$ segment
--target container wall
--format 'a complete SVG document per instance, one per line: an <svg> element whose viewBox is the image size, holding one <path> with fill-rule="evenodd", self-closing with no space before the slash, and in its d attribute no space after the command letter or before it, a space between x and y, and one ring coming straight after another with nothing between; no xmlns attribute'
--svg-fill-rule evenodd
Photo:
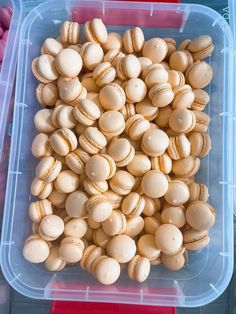
<svg viewBox="0 0 236 314"><path fill-rule="evenodd" d="M195 5L179 5L149 4L121 2L65 1L48 1L42 6L35 8L28 16L23 26L20 48L12 143L2 238L2 268L7 279L16 290L30 297L46 299L79 300L106 302L133 303L174 306L198 306L210 302L219 296L226 287L231 277L233 265L233 233L232 178L232 119L228 113L232 111L232 74L229 70L232 66L232 39L228 24L219 14L208 8ZM23 259L22 252L24 240L31 232L31 223L28 217L27 208L31 199L30 186L34 176L34 172L37 161L32 157L30 149L35 133L33 118L39 108L35 96L36 81L31 72L31 61L39 55L42 42L48 37L56 37L63 21L71 18L72 13L78 15L85 10L92 16L97 16L111 23L116 20L117 25L108 25L108 29L122 32L128 27L131 15L133 25L143 26L146 39L155 36L173 37L179 42L184 39L191 38L201 34L209 34L213 39L216 48L209 61L215 73L213 81L208 89L211 97L211 102L207 109L212 121L209 131L212 141L212 149L208 157L202 161L198 181L209 186L210 202L217 210L216 223L210 232L211 246L189 256L189 265L177 273L166 270L161 266L153 267L149 279L141 285L128 279L124 272L116 284L108 287L100 285L78 267L68 267L60 273L51 273L45 270L43 266L30 264ZM109 18L115 14L114 19Z"/></svg>

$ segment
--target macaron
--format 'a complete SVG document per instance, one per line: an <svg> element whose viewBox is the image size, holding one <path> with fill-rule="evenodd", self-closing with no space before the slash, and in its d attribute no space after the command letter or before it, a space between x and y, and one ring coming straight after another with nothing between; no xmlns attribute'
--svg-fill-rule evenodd
<svg viewBox="0 0 236 314"><path fill-rule="evenodd" d="M97 258L105 254L105 250L102 248L98 246L91 244L93 245L90 245L84 250L82 259L80 260L80 264L81 268L91 273L93 264L96 259Z"/></svg>
<svg viewBox="0 0 236 314"><path fill-rule="evenodd" d="M191 151L191 144L189 140L186 136L185 134L181 134L181 135L173 137L169 137L169 145L167 150L170 157L174 160L179 160L177 159L185 158L189 156Z"/></svg>
<svg viewBox="0 0 236 314"><path fill-rule="evenodd" d="M142 76L148 89L149 89L154 85L158 83L160 84L169 82L168 81L168 73L161 64L152 64L149 66L143 71Z"/></svg>
<svg viewBox="0 0 236 314"><path fill-rule="evenodd" d="M36 234L28 237L25 241L23 249L23 255L26 260L32 263L41 263L45 261L48 257L50 253L50 249L48 243L39 236L41 235Z"/></svg>
<svg viewBox="0 0 236 314"><path fill-rule="evenodd" d="M90 42L93 42L99 44L103 44L107 42L108 36L107 30L106 27L101 19L95 18L90 21L87 21L84 25L84 35L86 40Z"/></svg>
<svg viewBox="0 0 236 314"><path fill-rule="evenodd" d="M154 236L155 236L155 233L157 229L161 224L160 220L157 217L153 216L146 216L148 217L144 217L144 229L145 233L150 234Z"/></svg>
<svg viewBox="0 0 236 314"><path fill-rule="evenodd" d="M180 86L184 84L185 84L185 78L184 74L180 71L172 70L168 70L168 83L171 85L172 89L178 86Z"/></svg>
<svg viewBox="0 0 236 314"><path fill-rule="evenodd" d="M111 179L109 183L111 189L116 193L122 195L126 195L130 193L133 188L135 184L135 179L129 172L122 170L118 170Z"/></svg>
<svg viewBox="0 0 236 314"><path fill-rule="evenodd" d="M177 177L188 178L194 176L198 171L200 167L200 162L199 158L194 158L194 157L190 155L188 157L173 161L172 171Z"/></svg>
<svg viewBox="0 0 236 314"><path fill-rule="evenodd" d="M188 186L189 190L189 202L198 201L198 200L200 201L207 202L208 200L209 195L208 188L205 184L193 182L190 182Z"/></svg>
<svg viewBox="0 0 236 314"><path fill-rule="evenodd" d="M100 90L100 88L96 83L93 77L93 73L91 72L87 73L85 73L81 78L81 84L86 88L87 92L91 92L98 93Z"/></svg>
<svg viewBox="0 0 236 314"><path fill-rule="evenodd" d="M150 122L144 118L141 114L135 114L135 115L126 120L125 127L125 132L132 140L136 141L141 139L146 131L150 128Z"/></svg>
<svg viewBox="0 0 236 314"><path fill-rule="evenodd" d="M50 145L48 135L43 133L38 133L35 137L32 143L31 148L32 155L37 158L42 158L47 156L51 156L53 152L53 150Z"/></svg>
<svg viewBox="0 0 236 314"><path fill-rule="evenodd" d="M136 152L134 157L131 162L127 165L127 169L129 173L136 177L140 177L142 176L151 169L151 164L150 160L147 155L140 151L139 151L137 152Z"/></svg>
<svg viewBox="0 0 236 314"><path fill-rule="evenodd" d="M63 193L59 192L54 188L48 197L48 199L52 204L54 206L59 209L64 209L65 207L66 200L68 196L66 193Z"/></svg>
<svg viewBox="0 0 236 314"><path fill-rule="evenodd" d="M199 36L194 39L188 44L187 49L192 55L194 61L205 59L211 55L214 49L214 45L213 45L211 36L207 35L203 35Z"/></svg>
<svg viewBox="0 0 236 314"><path fill-rule="evenodd" d="M137 113L143 115L144 118L149 121L152 121L157 117L158 113L158 107L154 107L151 102L148 98L144 98L144 99L136 104L135 109Z"/></svg>
<svg viewBox="0 0 236 314"><path fill-rule="evenodd" d="M93 72L93 78L98 86L101 87L114 81L114 80L116 76L116 71L114 67L112 67L111 63L107 62L104 62L97 65Z"/></svg>
<svg viewBox="0 0 236 314"><path fill-rule="evenodd" d="M192 110L196 110L203 111L210 100L210 96L209 95L205 90L201 89L193 89L192 92L193 92L195 96L194 101L192 104L191 108Z"/></svg>
<svg viewBox="0 0 236 314"><path fill-rule="evenodd" d="M84 133L79 136L79 143L81 146L87 153L92 154L96 154L103 148L107 145L107 141L105 136L104 136L102 132L99 131L97 127L89 127L85 129Z"/></svg>
<svg viewBox="0 0 236 314"><path fill-rule="evenodd" d="M190 52L186 50L181 50L183 51L178 50L176 51L175 51L170 55L169 62L170 67L172 70L181 71L183 74L188 68L188 67L192 65L193 63L193 58Z"/></svg>
<svg viewBox="0 0 236 314"><path fill-rule="evenodd" d="M73 191L67 198L65 204L65 208L68 215L73 218L80 218L84 217L87 213L86 207L86 203L89 197L88 196L85 192L81 191Z"/></svg>
<svg viewBox="0 0 236 314"><path fill-rule="evenodd" d="M210 238L207 231L206 230L200 231L199 231L192 229L187 229L183 234L184 247L189 250L191 251L195 251L200 250L209 244Z"/></svg>
<svg viewBox="0 0 236 314"><path fill-rule="evenodd" d="M125 128L125 122L123 116L120 112L112 110L113 111L107 111L103 113L99 119L99 127L102 133L107 137L112 137L120 135L123 132Z"/></svg>
<svg viewBox="0 0 236 314"><path fill-rule="evenodd" d="M122 87L115 83L109 83L106 85L100 90L99 95L99 99L102 106L105 110L120 110L124 107L126 100L126 96L124 91Z"/></svg>
<svg viewBox="0 0 236 314"><path fill-rule="evenodd" d="M105 55L103 59L103 62L110 62L114 67L116 64L116 63L120 58L125 57L125 54L118 49L111 49L113 50L109 50Z"/></svg>
<svg viewBox="0 0 236 314"><path fill-rule="evenodd" d="M83 252L85 247L84 243L81 239L74 237L66 237L61 241L59 249L59 254L60 258L64 260L66 262L72 264L76 263L80 261L83 255Z"/></svg>
<svg viewBox="0 0 236 314"><path fill-rule="evenodd" d="M170 116L173 111L171 104L161 108L158 108L158 114L155 120L155 124L156 123L158 127L163 128L168 128L169 126L169 120Z"/></svg>
<svg viewBox="0 0 236 314"><path fill-rule="evenodd" d="M55 245L50 248L50 252L48 257L45 261L44 264L47 270L55 272L56 271L60 271L65 268L66 264L66 262L60 258L59 253L59 246L57 245Z"/></svg>
<svg viewBox="0 0 236 314"><path fill-rule="evenodd" d="M138 57L141 67L141 75L145 69L152 64L152 63L151 59L150 59L146 57Z"/></svg>
<svg viewBox="0 0 236 314"><path fill-rule="evenodd" d="M0 17L1 24L5 29L9 29L10 27L12 17L13 13L13 9L9 6L2 6L0 9L0 15L1 19Z"/></svg>
<svg viewBox="0 0 236 314"><path fill-rule="evenodd" d="M158 211L161 209L161 203L159 199L158 198L154 199L146 196L144 196L145 201L145 205L143 210L143 214L146 216L152 216Z"/></svg>
<svg viewBox="0 0 236 314"><path fill-rule="evenodd" d="M121 207L121 204L123 199L123 195L121 195L117 193L110 189L108 189L105 193L104 191L104 195L108 198L111 203L113 207L113 209L117 209Z"/></svg>
<svg viewBox="0 0 236 314"><path fill-rule="evenodd" d="M188 46L191 41L191 39L183 39L185 40L181 41L178 47L178 50L182 51L183 50L187 50L187 48Z"/></svg>
<svg viewBox="0 0 236 314"><path fill-rule="evenodd" d="M124 232L124 234L128 235L129 237L133 238L140 234L143 230L144 226L144 219L140 216L136 216L138 217L127 218L126 223L126 228Z"/></svg>
<svg viewBox="0 0 236 314"><path fill-rule="evenodd" d="M116 260L116 259L108 257L109 256L99 256L94 262L92 267L92 271L93 275L98 281L104 285L110 285L116 282L120 275L120 265Z"/></svg>
<svg viewBox="0 0 236 314"><path fill-rule="evenodd" d="M88 226L92 229L94 230L97 229L101 228L101 222L95 221L91 215L89 215L87 219Z"/></svg>
<svg viewBox="0 0 236 314"><path fill-rule="evenodd" d="M85 168L86 172L87 175L90 180L98 182L104 181L113 177L116 171L116 165L114 161L109 155L104 154L98 155L99 154L92 156L88 161Z"/></svg>
<svg viewBox="0 0 236 314"><path fill-rule="evenodd" d="M137 242L137 248L139 255L146 257L149 261L154 260L155 260L159 257L161 252L159 248L158 249L155 243L155 238L153 235L149 234L145 234L141 236Z"/></svg>
<svg viewBox="0 0 236 314"><path fill-rule="evenodd" d="M118 167L123 167L128 165L133 159L135 155L135 151L133 147L127 139L123 138L120 138L112 140L108 148L108 155L112 157Z"/></svg>
<svg viewBox="0 0 236 314"><path fill-rule="evenodd" d="M135 27L131 29L127 29L124 33L123 38L123 42L125 50L128 53L136 53L141 51L143 47L145 40L143 32L141 28L139 27Z"/></svg>
<svg viewBox="0 0 236 314"><path fill-rule="evenodd" d="M178 271L182 268L187 264L187 252L185 251L183 252L181 252L178 254L171 256L163 254L161 256L161 263L168 269L174 271Z"/></svg>
<svg viewBox="0 0 236 314"><path fill-rule="evenodd" d="M177 180L171 180L173 181L169 182L168 189L164 197L167 202L172 205L177 206L184 204L188 201L189 197L189 191L188 187L183 181Z"/></svg>
<svg viewBox="0 0 236 314"><path fill-rule="evenodd" d="M41 199L46 199L50 194L52 192L53 186L52 182L47 182L40 179L36 177L35 177L33 181L32 180L31 189L31 194L35 196L37 196Z"/></svg>
<svg viewBox="0 0 236 314"><path fill-rule="evenodd" d="M172 168L172 160L168 154L166 153L163 154L159 156L151 157L151 169L153 170L157 170L165 174L169 174L171 172Z"/></svg>
<svg viewBox="0 0 236 314"><path fill-rule="evenodd" d="M108 51L114 49L121 50L123 45L122 37L119 33L115 32L110 32L109 34L108 32L107 41L101 45L104 51Z"/></svg>
<svg viewBox="0 0 236 314"><path fill-rule="evenodd" d="M214 224L216 215L215 210L211 205L205 202L201 201L194 201L189 204L189 205L186 210L186 219L188 224L194 229L200 231L209 230L213 225Z"/></svg>
<svg viewBox="0 0 236 314"><path fill-rule="evenodd" d="M145 97L147 92L147 88L143 80L142 80L138 78L131 78L124 83L124 89L126 96L127 102L130 103L136 103L142 101Z"/></svg>
<svg viewBox="0 0 236 314"><path fill-rule="evenodd" d="M204 61L197 61L191 65L186 72L186 81L190 86L191 84L192 88L199 89L205 88L211 81L213 77L213 70L211 66L207 63Z"/></svg>
<svg viewBox="0 0 236 314"><path fill-rule="evenodd" d="M90 244L93 240L93 229L89 227L88 226L87 231L83 238L84 239L88 241Z"/></svg>
<svg viewBox="0 0 236 314"><path fill-rule="evenodd" d="M193 102L195 97L195 95L192 91L192 88L188 85L186 84L182 84L184 85L177 86L173 88L174 96L174 98L172 104L173 109L180 108L191 108Z"/></svg>
<svg viewBox="0 0 236 314"><path fill-rule="evenodd" d="M144 197L135 192L132 192L129 194L123 199L121 209L124 214L128 217L131 218L135 217L140 216L144 209L145 205L145 201Z"/></svg>
<svg viewBox="0 0 236 314"><path fill-rule="evenodd" d="M185 133L192 131L196 124L196 118L195 114L191 110L184 108L176 108L171 114L169 120L169 124L171 129L176 132Z"/></svg>
<svg viewBox="0 0 236 314"><path fill-rule="evenodd" d="M56 130L50 137L49 141L51 146L56 153L61 156L65 156L70 152L76 149L78 144L78 142L74 132L67 128L63 128Z"/></svg>
<svg viewBox="0 0 236 314"><path fill-rule="evenodd" d="M163 253L167 255L175 255L180 252L182 246L183 240L183 236L179 228L172 224L162 224L156 231L155 237L155 241L156 245L161 251Z"/></svg>
<svg viewBox="0 0 236 314"><path fill-rule="evenodd" d="M148 94L149 98L154 106L157 107L164 107L168 105L172 102L174 98L174 94L172 90L171 85L168 83L158 83L153 85Z"/></svg>
<svg viewBox="0 0 236 314"><path fill-rule="evenodd" d="M73 114L75 119L80 123L87 126L91 126L91 125L95 124L96 120L98 120L101 114L99 107L96 104L96 103L91 100L86 98L79 101L77 105L73 108Z"/></svg>
<svg viewBox="0 0 236 314"><path fill-rule="evenodd" d="M50 109L42 109L38 111L37 112L34 117L34 123L35 127L38 132L47 133L51 133L55 130L55 126L52 123L51 119L52 113L53 111Z"/></svg>
<svg viewBox="0 0 236 314"><path fill-rule="evenodd" d="M142 282L143 282L147 279L150 272L151 267L150 262L146 257L143 257L139 255L136 255L130 262L128 266L128 275L130 279L135 280L141 283Z"/></svg>
<svg viewBox="0 0 236 314"><path fill-rule="evenodd" d="M164 224L172 224L179 228L181 228L185 225L186 221L185 214L185 209L181 206L171 206L163 209L161 215L161 219Z"/></svg>
<svg viewBox="0 0 236 314"><path fill-rule="evenodd" d="M200 133L207 132L209 124L211 120L208 114L204 112L200 111L193 111L194 114L196 119L196 123L193 129L194 132L198 132Z"/></svg>
<svg viewBox="0 0 236 314"><path fill-rule="evenodd" d="M47 182L51 182L55 180L57 178L61 171L62 165L60 161L55 159L51 156L46 156L48 157L44 157L38 164L36 168L36 177Z"/></svg>
<svg viewBox="0 0 236 314"><path fill-rule="evenodd" d="M107 235L103 230L101 227L99 228L98 228L94 230L93 231L93 240L96 245L101 247L102 248L106 249L108 243L111 238L111 236Z"/></svg>
<svg viewBox="0 0 236 314"><path fill-rule="evenodd" d="M59 175L57 177L54 183L55 188L60 192L65 193L71 193L76 190L79 186L80 181L79 179L79 175L75 174L73 171L69 170L63 170L65 171L61 171Z"/></svg>
<svg viewBox="0 0 236 314"><path fill-rule="evenodd" d="M58 79L59 75L58 71L57 71L55 63L55 59L53 56L46 54L39 56L32 61L32 71L37 80L38 80L43 83L49 83Z"/></svg>
<svg viewBox="0 0 236 314"><path fill-rule="evenodd" d="M144 174L141 185L143 193L147 196L153 198L159 198L165 195L168 189L168 181L165 175L162 173L156 170L150 170Z"/></svg>
<svg viewBox="0 0 236 314"><path fill-rule="evenodd" d="M73 108L72 106L62 105L58 105L58 106L54 108L51 118L51 120L55 127L60 128L65 128L72 129L76 126L76 122L77 122L73 114Z"/></svg>
<svg viewBox="0 0 236 314"><path fill-rule="evenodd" d="M59 94L62 101L66 104L71 106L75 106L80 100L86 98L87 94L87 91L83 85L82 85L77 77L73 78L66 78L60 77L57 82L57 83L59 90Z"/></svg>
<svg viewBox="0 0 236 314"><path fill-rule="evenodd" d="M80 148L78 148L76 149L65 156L65 162L68 167L74 172L77 174L81 174L85 172L85 165L89 159L90 157L90 156L87 152Z"/></svg>
<svg viewBox="0 0 236 314"><path fill-rule="evenodd" d="M41 221L45 216L50 215L53 213L52 205L51 202L46 199L42 199L44 200L35 201L30 203L28 210L28 212L29 216L32 221L33 222L39 224Z"/></svg>
<svg viewBox="0 0 236 314"><path fill-rule="evenodd" d="M74 44L79 44L80 40L80 36L81 30L80 32L80 27L79 23L75 22L65 21L62 25L60 31L60 35L62 42L67 44L71 44L76 45Z"/></svg>
<svg viewBox="0 0 236 314"><path fill-rule="evenodd" d="M136 245L134 240L130 237L128 235L122 234L123 235L118 235L114 236L110 239L108 243L107 250L108 255L112 257L120 263L126 263L132 260L132 259L135 255L136 251Z"/></svg>
<svg viewBox="0 0 236 314"><path fill-rule="evenodd" d="M99 195L94 195L89 198L86 204L86 208L89 214L89 218L90 217L96 222L100 222L104 221L111 215L112 211L112 205L106 196L105 196L101 194Z"/></svg>
<svg viewBox="0 0 236 314"><path fill-rule="evenodd" d="M162 155L168 147L169 145L169 139L165 132L159 129L148 129L144 134L141 143L142 150L149 156L153 157Z"/></svg>
<svg viewBox="0 0 236 314"><path fill-rule="evenodd" d="M41 83L37 86L36 93L36 97L38 101L41 105L53 107L51 106L54 106L57 101L59 97L59 93L56 84L52 83L44 84L45 83Z"/></svg>
<svg viewBox="0 0 236 314"><path fill-rule="evenodd" d="M210 136L206 133L191 132L191 133L188 137L189 141L191 145L191 155L197 157L204 157L208 155L210 150L211 150L211 140Z"/></svg>
<svg viewBox="0 0 236 314"><path fill-rule="evenodd" d="M92 196L93 195L101 194L105 193L108 189L109 186L108 185L107 181L101 181L99 182L93 181L88 178L85 178L83 186L84 186L84 190L90 195Z"/></svg>
<svg viewBox="0 0 236 314"><path fill-rule="evenodd" d="M114 236L119 234L123 234L126 228L126 218L124 214L119 210L113 210L111 214L106 220L102 222L102 228L105 233L110 236Z"/></svg>
<svg viewBox="0 0 236 314"><path fill-rule="evenodd" d="M44 42L42 48L41 47L41 52L42 54L46 54L50 55L54 57L56 57L60 51L62 51L64 47L63 46L59 41L53 38L47 38Z"/></svg>
<svg viewBox="0 0 236 314"><path fill-rule="evenodd" d="M65 225L64 234L67 238L67 236L76 237L81 239L86 233L87 231L88 225L85 219L77 218L71 218Z"/></svg>
<svg viewBox="0 0 236 314"><path fill-rule="evenodd" d="M167 45L168 50L165 60L169 60L170 55L175 51L177 50L176 43L175 39L167 37L165 38L163 38Z"/></svg>
<svg viewBox="0 0 236 314"><path fill-rule="evenodd" d="M159 63L164 60L168 52L168 48L166 42L162 39L157 37L155 38L154 38L147 40L144 44L142 51L143 56L149 58L154 63Z"/></svg>
<svg viewBox="0 0 236 314"><path fill-rule="evenodd" d="M102 62L104 55L103 51L100 45L96 43L90 42L85 42L81 47L80 51L80 55L82 59L83 63L83 66L90 71L93 71L96 67L96 66Z"/></svg>
<svg viewBox="0 0 236 314"><path fill-rule="evenodd" d="M51 214L52 215L47 215L43 218L42 219L39 225L39 233L42 238L47 241L53 241L57 239L64 231L64 223L62 219L59 216Z"/></svg>
<svg viewBox="0 0 236 314"><path fill-rule="evenodd" d="M120 58L116 61L116 71L117 75L120 79L125 81L126 80L134 78L136 78L140 75L141 69L140 63L138 59L135 55L131 54L129 54L125 56Z"/></svg>
<svg viewBox="0 0 236 314"><path fill-rule="evenodd" d="M136 107L135 105L130 103L126 103L120 110L120 111L123 116L125 121L132 116L136 114Z"/></svg>

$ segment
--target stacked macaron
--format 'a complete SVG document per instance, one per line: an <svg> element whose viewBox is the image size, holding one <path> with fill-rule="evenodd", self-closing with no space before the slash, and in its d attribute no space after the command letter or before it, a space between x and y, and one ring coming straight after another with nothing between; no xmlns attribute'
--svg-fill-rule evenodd
<svg viewBox="0 0 236 314"><path fill-rule="evenodd" d="M206 133L211 119L203 110L211 99L204 89L212 79L212 68L204 59L210 55L214 48L211 38L205 35L191 40L185 40L177 47L174 38L157 38L145 39L142 29L138 27L126 30L123 36L115 32L109 33L101 20L96 18L85 23L83 40L80 25L76 22L63 22L58 39L47 38L43 44L40 55L32 61L32 71L40 83L36 90L37 99L43 107L35 114L34 121L37 132L32 144L32 153L39 161L31 187L31 194L37 198L29 206L29 215L33 224L32 233L26 240L23 251L24 257L32 263L44 263L48 271L60 271L67 265L73 264L92 274L99 282L106 285L113 284L127 264L129 278L141 282L147 278L152 268L161 264L175 272L187 264L187 252L204 248L210 241L208 231L215 223L215 210L208 202L208 189L205 184L195 182L195 177L200 167L200 160L209 153L211 146L210 136Z"/></svg>
<svg viewBox="0 0 236 314"><path fill-rule="evenodd" d="M13 12L11 7L7 6L2 6L4 7L0 7L0 71L1 69L1 62L2 64L5 49L8 35L8 31L10 27L11 20Z"/></svg>

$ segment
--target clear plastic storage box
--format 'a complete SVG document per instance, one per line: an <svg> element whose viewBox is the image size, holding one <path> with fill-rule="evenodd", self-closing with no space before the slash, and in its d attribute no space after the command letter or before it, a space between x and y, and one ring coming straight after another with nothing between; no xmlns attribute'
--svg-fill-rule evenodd
<svg viewBox="0 0 236 314"><path fill-rule="evenodd" d="M12 141L2 235L1 254L1 263L3 272L9 283L21 293L29 297L43 299L74 300L121 303L130 303L152 305L184 306L189 307L199 306L210 302L217 298L227 286L231 278L233 267L233 126L233 97L234 85L233 39L229 25L220 14L207 7L189 4L130 3L132 2L70 0L64 1L48 1L33 9L24 22L21 31ZM201 251L190 255L188 265L179 272L171 272L161 266L153 267L148 280L141 284L128 279L126 271L123 272L118 282L111 286L101 286L91 276L76 266L71 266L58 273L47 272L43 265L34 265L25 261L22 255L23 242L31 232L31 223L28 216L28 205L31 200L30 186L35 174L36 159L31 156L31 144L35 134L33 118L35 113L41 107L37 104L35 93L37 82L31 72L31 61L39 54L42 43L48 36L57 37L62 21L72 18L72 11L74 17L88 18L101 17L111 30L121 31L133 25L140 25L144 30L146 38L157 36L166 37L174 37L178 42L186 38L193 38L201 34L209 34L213 39L216 48L209 61L215 73L214 78L208 89L212 100L206 110L212 119L209 131L212 141L212 149L208 157L203 160L197 180L209 186L210 202L217 210L216 223L210 231L211 242L209 246Z"/></svg>

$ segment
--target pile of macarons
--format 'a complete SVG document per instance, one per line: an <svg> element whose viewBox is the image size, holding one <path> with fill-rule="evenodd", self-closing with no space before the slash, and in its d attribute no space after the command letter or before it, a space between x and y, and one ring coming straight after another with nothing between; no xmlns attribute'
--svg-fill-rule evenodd
<svg viewBox="0 0 236 314"><path fill-rule="evenodd" d="M36 96L41 108L35 113L34 122L38 134L34 138L31 149L33 156L39 159L35 171L35 177L31 185L32 200L28 207L29 216L32 222L32 234L26 239L23 250L25 259L33 263L44 263L48 271L59 271L74 264L93 275L99 282L106 285L113 284L119 277L121 272L128 268L128 278L141 282L147 279L152 267L162 265L175 272L188 265L188 252L200 250L209 244L210 238L208 232L215 222L215 210L208 202L208 189L205 184L196 182L195 177L200 167L201 159L211 151L211 140L207 131L211 119L204 110L211 98L205 89L213 78L212 68L204 59L211 55L214 49L211 37L206 35L182 41L178 46L173 38L145 38L143 30L138 27L126 30L122 35L114 32L108 33L102 20L96 18L85 23L83 40L80 23L67 21L62 24L58 39L48 38L42 43L41 54L32 61L32 71L39 83L36 90Z"/></svg>
<svg viewBox="0 0 236 314"><path fill-rule="evenodd" d="M2 6L4 7L0 7L0 71L1 69L1 62L2 64L5 49L8 35L8 31L10 27L11 20L13 12L12 8L8 6Z"/></svg>

